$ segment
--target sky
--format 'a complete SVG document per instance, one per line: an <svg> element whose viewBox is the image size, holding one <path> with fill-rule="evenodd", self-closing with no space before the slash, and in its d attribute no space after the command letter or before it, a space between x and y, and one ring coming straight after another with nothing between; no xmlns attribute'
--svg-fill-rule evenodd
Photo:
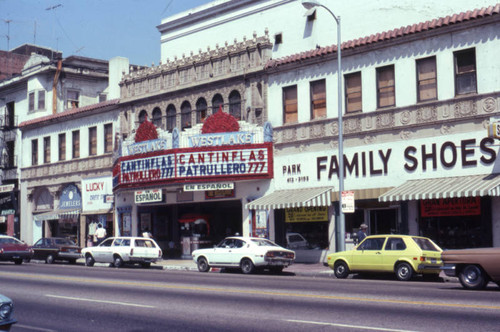
<svg viewBox="0 0 500 332"><path fill-rule="evenodd" d="M211 0L0 0L0 50L8 50L27 43L48 47L63 52L63 57L75 55L106 60L119 56L129 58L131 64L149 66L153 63L158 64L160 59L160 34L156 27L161 24L162 19L180 12L211 2Z"/></svg>

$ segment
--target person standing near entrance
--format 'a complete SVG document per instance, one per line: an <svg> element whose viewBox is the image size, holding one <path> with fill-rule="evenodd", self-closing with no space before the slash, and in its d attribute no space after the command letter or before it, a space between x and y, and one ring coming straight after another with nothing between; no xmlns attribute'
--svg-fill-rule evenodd
<svg viewBox="0 0 500 332"><path fill-rule="evenodd" d="M364 223L360 225L359 230L357 234L357 240L359 244L361 242L366 238L367 234L366 234L368 226Z"/></svg>
<svg viewBox="0 0 500 332"><path fill-rule="evenodd" d="M107 234L105 227L104 229L101 223L100 222L96 231L95 230L95 235L97 239L97 245L98 245L106 238Z"/></svg>

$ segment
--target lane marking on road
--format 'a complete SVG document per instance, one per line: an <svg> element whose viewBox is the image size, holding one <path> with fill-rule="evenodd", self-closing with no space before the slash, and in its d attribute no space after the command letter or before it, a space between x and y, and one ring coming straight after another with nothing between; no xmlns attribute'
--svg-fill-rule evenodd
<svg viewBox="0 0 500 332"><path fill-rule="evenodd" d="M37 331L50 332L57 332L57 330L48 329L42 328L16 323L13 327L15 329L20 328L24 329Z"/></svg>
<svg viewBox="0 0 500 332"><path fill-rule="evenodd" d="M102 303L119 305L136 307L147 308L155 308L155 306L130 303L113 301L104 300L100 300L83 298L64 296L54 295L50 294L46 294L45 296L53 298L65 299L67 300L82 301L89 302Z"/></svg>
<svg viewBox="0 0 500 332"><path fill-rule="evenodd" d="M283 320L285 321L295 323L309 324L314 325L329 326L346 328L350 328L358 330L371 330L378 331L399 332L415 332L417 331L409 330L403 330L397 329L383 328L366 326L354 325L344 324L334 323L318 322L314 321L296 320Z"/></svg>
<svg viewBox="0 0 500 332"><path fill-rule="evenodd" d="M320 299L344 301L371 302L387 304L423 305L427 306L457 308L500 310L500 306L459 303L450 303L423 301L400 300L368 298L362 297L339 296L331 295L307 294L281 292L263 291L236 289L195 286L189 286L176 284L144 283L146 282L128 281L110 280L91 278L73 277L20 273L0 272L0 276L17 277L22 277L32 279L55 281L67 281L96 284L95 283L125 286L146 287L161 289L188 290L195 291L233 293L237 294L260 295L266 295L293 298L303 298Z"/></svg>

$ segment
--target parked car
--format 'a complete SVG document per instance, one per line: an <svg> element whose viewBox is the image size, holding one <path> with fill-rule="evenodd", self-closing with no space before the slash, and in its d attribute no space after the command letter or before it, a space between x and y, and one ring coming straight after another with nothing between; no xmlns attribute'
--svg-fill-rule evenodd
<svg viewBox="0 0 500 332"><path fill-rule="evenodd" d="M422 274L427 278L435 278L437 279L442 265L441 256L442 249L429 239L424 237L403 235L374 235L367 237L357 246L352 250L334 253L327 256L327 263L329 267L333 269L334 273L337 278L347 278L349 274L360 272L386 272L395 273L398 280L404 281L408 281L416 274Z"/></svg>
<svg viewBox="0 0 500 332"><path fill-rule="evenodd" d="M268 269L275 273L279 273L294 262L295 256L295 252L284 248L267 239L251 237L242 237L236 236L226 238L213 248L199 249L192 252L193 259L197 264L199 272L208 272L211 267L236 268L240 268L243 273L248 274L252 273L257 269Z"/></svg>
<svg viewBox="0 0 500 332"><path fill-rule="evenodd" d="M299 233L286 233L286 239L287 245L285 246L289 249L294 249L292 250L301 249L310 249L310 245L308 241Z"/></svg>
<svg viewBox="0 0 500 332"><path fill-rule="evenodd" d="M81 257L81 248L69 239L57 237L51 237L49 238L42 238L37 241L32 247L34 253L33 255L33 259L44 260L47 264L51 264L57 261L67 261L71 263L75 263L77 259Z"/></svg>
<svg viewBox="0 0 500 332"><path fill-rule="evenodd" d="M155 262L162 259L162 251L156 242L152 238L136 237L112 237L106 239L100 244L98 246L82 248L82 255L85 259L86 266L93 266L95 262L102 263L111 263L116 267L120 267L125 264L139 264L144 267L150 267L151 263Z"/></svg>
<svg viewBox="0 0 500 332"><path fill-rule="evenodd" d="M14 319L12 315L13 311L13 303L11 299L5 296L0 294L0 330L3 331L10 331L12 325L16 323L16 319Z"/></svg>
<svg viewBox="0 0 500 332"><path fill-rule="evenodd" d="M442 252L442 258L444 265L442 268L447 276L457 276L464 289L484 289L491 280L500 286L500 248L480 248L468 249L446 250Z"/></svg>
<svg viewBox="0 0 500 332"><path fill-rule="evenodd" d="M12 261L16 264L22 264L23 260L30 260L33 255L33 250L26 244L13 237L5 235L0 235L0 261Z"/></svg>

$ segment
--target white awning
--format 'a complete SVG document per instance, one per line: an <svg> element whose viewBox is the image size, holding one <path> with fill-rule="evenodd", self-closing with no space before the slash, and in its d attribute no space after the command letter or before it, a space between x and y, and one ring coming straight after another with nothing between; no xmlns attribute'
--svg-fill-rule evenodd
<svg viewBox="0 0 500 332"><path fill-rule="evenodd" d="M56 210L39 214L37 214L33 215L33 220L35 221L50 220L54 220L72 218L78 216L80 213L80 209L62 209L60 210Z"/></svg>
<svg viewBox="0 0 500 332"><path fill-rule="evenodd" d="M332 187L319 187L317 188L294 189L286 190L279 190L246 204L246 208L251 210L280 209L299 207L306 207L329 206L332 204Z"/></svg>
<svg viewBox="0 0 500 332"><path fill-rule="evenodd" d="M478 175L425 179L410 180L378 197L380 202L415 200L466 197L500 196L500 174L484 174Z"/></svg>

